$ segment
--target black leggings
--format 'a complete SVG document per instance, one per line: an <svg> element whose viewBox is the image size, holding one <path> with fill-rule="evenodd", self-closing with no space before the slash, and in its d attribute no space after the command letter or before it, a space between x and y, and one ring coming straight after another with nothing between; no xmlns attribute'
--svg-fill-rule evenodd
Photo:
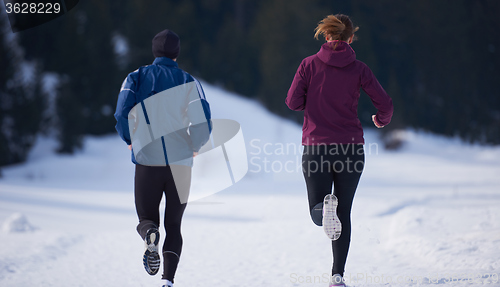
<svg viewBox="0 0 500 287"><path fill-rule="evenodd" d="M351 229L350 215L353 200L358 183L364 167L364 149L362 144L334 144L328 145L304 146L304 150L302 158L302 166L308 193L309 207L312 219L314 223L320 226L322 218L322 206L324 197L328 194L332 193L332 184L334 189L333 193L338 199L337 214L342 224L342 232L340 237L337 241L332 241L333 261L332 275L337 274L343 275L350 243Z"/></svg>
<svg viewBox="0 0 500 287"><path fill-rule="evenodd" d="M176 182L175 184L170 166L153 167L136 164L135 177L135 201L136 209L139 219L139 223L136 229L144 241L148 229L153 228L158 228L160 225L160 216L159 207L163 194L165 194L166 202L164 221L166 236L163 246L163 261L164 269L162 278L167 279L173 282L174 277L180 257L182 248L181 223L183 214L187 203L181 204L176 186L176 183L184 189L182 192L189 192L191 177L191 167L183 166L176 166L176 171L179 170L182 172L176 172Z"/></svg>

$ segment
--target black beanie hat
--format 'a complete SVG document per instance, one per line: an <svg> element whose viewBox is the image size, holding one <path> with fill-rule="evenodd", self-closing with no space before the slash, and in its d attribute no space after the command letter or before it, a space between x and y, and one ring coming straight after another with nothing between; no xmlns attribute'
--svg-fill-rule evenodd
<svg viewBox="0 0 500 287"><path fill-rule="evenodd" d="M177 34L170 30L167 29L160 32L153 38L152 43L152 52L155 57L167 57L171 59L176 59L180 52L180 40Z"/></svg>

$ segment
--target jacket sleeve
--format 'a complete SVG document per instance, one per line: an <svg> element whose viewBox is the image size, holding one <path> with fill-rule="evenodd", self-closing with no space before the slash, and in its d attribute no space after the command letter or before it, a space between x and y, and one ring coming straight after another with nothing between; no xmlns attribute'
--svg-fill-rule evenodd
<svg viewBox="0 0 500 287"><path fill-rule="evenodd" d="M196 85L197 93L197 97L189 101L187 109L187 113L190 123L188 129L192 144L193 151L198 152L204 144L208 142L212 130L211 113L209 104L205 97L205 95L201 85L198 80L194 79Z"/></svg>
<svg viewBox="0 0 500 287"><path fill-rule="evenodd" d="M290 88L287 94L287 97L285 101L286 105L292 110L297 111L301 111L305 109L306 102L306 98L309 82L306 76L305 72L305 68L304 61L302 61L295 75Z"/></svg>
<svg viewBox="0 0 500 287"><path fill-rule="evenodd" d="M131 140L130 135L128 121L128 115L131 109L138 103L136 101L137 83L138 74L136 70L135 72L129 74L123 83L119 93L118 98L115 114L114 115L117 122L115 127L118 133L123 140L129 145L131 144Z"/></svg>
<svg viewBox="0 0 500 287"><path fill-rule="evenodd" d="M393 113L393 105L392 100L382 87L370 69L365 64L361 76L361 86L362 88L370 98L372 102L377 109L378 110L375 116L375 120L381 125L384 126L390 123Z"/></svg>

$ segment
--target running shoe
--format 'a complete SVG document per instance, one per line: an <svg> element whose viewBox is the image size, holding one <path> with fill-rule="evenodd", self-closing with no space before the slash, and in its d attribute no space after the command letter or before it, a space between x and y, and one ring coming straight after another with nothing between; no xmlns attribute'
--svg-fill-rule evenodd
<svg viewBox="0 0 500 287"><path fill-rule="evenodd" d="M170 281L166 279L162 279L162 283L161 287L173 287L173 283Z"/></svg>
<svg viewBox="0 0 500 287"><path fill-rule="evenodd" d="M335 274L331 277L331 281L329 287L346 287L346 286L342 277L340 274Z"/></svg>
<svg viewBox="0 0 500 287"><path fill-rule="evenodd" d="M144 242L145 242L145 251L143 257L143 263L146 270L148 274L153 275L157 274L160 267L161 260L158 251L158 244L160 239L160 235L158 229L154 228L150 228L147 232Z"/></svg>
<svg viewBox="0 0 500 287"><path fill-rule="evenodd" d="M323 210L323 217L322 222L323 228L327 236L332 240L336 240L340 237L341 233L341 223L338 217L336 212L338 203L336 196L332 194L327 194L324 199Z"/></svg>

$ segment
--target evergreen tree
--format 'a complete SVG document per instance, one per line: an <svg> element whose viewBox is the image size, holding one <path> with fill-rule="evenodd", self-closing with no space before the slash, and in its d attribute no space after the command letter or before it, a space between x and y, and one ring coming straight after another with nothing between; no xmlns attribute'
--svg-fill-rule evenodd
<svg viewBox="0 0 500 287"><path fill-rule="evenodd" d="M60 147L59 152L71 153L81 146L81 139L84 134L91 134L98 135L112 132L114 126L113 109L116 103L116 97L122 79L119 78L118 67L113 49L112 42L113 29L110 16L114 9L113 3L94 0L82 1L78 6L59 19L20 33L28 57L40 60L45 71L52 71L61 75L62 82L59 87L56 101Z"/></svg>
<svg viewBox="0 0 500 287"><path fill-rule="evenodd" d="M18 46L17 39L7 28L6 18L2 11L0 14L0 28L2 32L0 36L0 83L0 166L21 162L25 160L31 147L34 143L42 121L42 117L45 106L45 102L41 94L39 82L40 72L37 68L36 62L26 62L23 58L22 49Z"/></svg>
<svg viewBox="0 0 500 287"><path fill-rule="evenodd" d="M317 22L327 15L318 5L319 1L281 0L261 1L252 33L252 41L259 49L259 68L260 82L259 99L271 110L281 115L290 114L284 103L284 98L292 81L294 75L302 59L317 52L322 43L316 41L313 37Z"/></svg>

